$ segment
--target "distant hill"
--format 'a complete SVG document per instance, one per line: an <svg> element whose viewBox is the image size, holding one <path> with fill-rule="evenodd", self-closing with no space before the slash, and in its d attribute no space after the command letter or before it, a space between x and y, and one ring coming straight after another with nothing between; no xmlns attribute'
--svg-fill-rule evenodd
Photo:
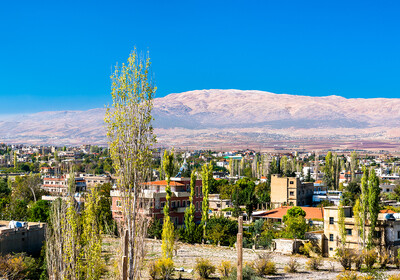
<svg viewBox="0 0 400 280"><path fill-rule="evenodd" d="M153 115L155 119L154 124L161 145L200 147L234 147L233 140L238 145L263 146L270 142L283 141L302 142L304 146L308 142L327 139L346 140L391 142L396 145L400 138L400 99L377 98L373 99L347 99L339 96L315 97L271 93L262 91L222 90L210 89L170 94L165 97L155 99ZM0 141L17 143L57 144L55 145L89 143L106 144L103 118L106 109L94 109L86 111L67 111L43 112L0 119Z"/></svg>

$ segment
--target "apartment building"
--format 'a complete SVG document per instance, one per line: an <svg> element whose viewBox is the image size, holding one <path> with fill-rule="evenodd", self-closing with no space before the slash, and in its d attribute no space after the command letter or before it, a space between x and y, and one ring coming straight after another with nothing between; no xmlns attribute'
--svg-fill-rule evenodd
<svg viewBox="0 0 400 280"><path fill-rule="evenodd" d="M395 253L400 246L400 220L395 218L394 216L386 211L382 211L378 216L378 219L374 234L375 238L375 242L378 249L385 248ZM336 250L341 244L339 221L339 208L335 206L324 208L324 231L325 239L323 251L327 257L334 257ZM360 250L362 247L362 239L360 236L360 232L356 225L351 206L344 206L346 238L346 247L356 251ZM368 222L365 224L366 235L367 237L371 229Z"/></svg>
<svg viewBox="0 0 400 280"><path fill-rule="evenodd" d="M97 185L101 185L107 183L112 183L112 179L110 175L103 175L85 174L80 174L80 177L84 178L85 182L87 187L93 187Z"/></svg>
<svg viewBox="0 0 400 280"><path fill-rule="evenodd" d="M159 181L153 181L144 184L139 198L142 198L140 205L140 211L149 217L160 220L162 224L164 216L163 209L166 202L166 193L165 189L167 185L166 180L161 180ZM171 178L171 183L170 183L172 194L170 201L170 216L172 221L176 226L180 226L184 224L184 212L190 205L189 196L190 198L190 178ZM122 200L120 192L117 190L112 190L110 194L112 199L112 214L114 219L118 221L123 220L122 205ZM195 195L193 199L193 202L195 206L195 222L199 222L201 220L202 196L202 180L196 180L195 189Z"/></svg>
<svg viewBox="0 0 400 280"><path fill-rule="evenodd" d="M276 174L271 176L271 207L275 208L283 206L306 206L312 204L312 199L314 188L314 183L302 183L299 178L295 177L283 177Z"/></svg>
<svg viewBox="0 0 400 280"><path fill-rule="evenodd" d="M60 196L64 196L68 194L68 182L69 174L65 175L67 176L57 176L45 177L43 178L43 182L42 189L48 191L51 195ZM86 191L86 183L83 177L75 177L75 180L76 192L79 192Z"/></svg>

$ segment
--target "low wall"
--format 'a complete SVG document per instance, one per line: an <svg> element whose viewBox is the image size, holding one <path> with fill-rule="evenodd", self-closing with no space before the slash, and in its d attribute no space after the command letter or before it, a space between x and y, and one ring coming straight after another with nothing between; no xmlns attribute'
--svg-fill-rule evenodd
<svg viewBox="0 0 400 280"><path fill-rule="evenodd" d="M38 255L40 252L43 244L45 240L45 223L28 223L28 226L25 228L15 228L9 229L4 226L0 228L0 254L3 255L11 253L20 253L25 252L31 255Z"/></svg>

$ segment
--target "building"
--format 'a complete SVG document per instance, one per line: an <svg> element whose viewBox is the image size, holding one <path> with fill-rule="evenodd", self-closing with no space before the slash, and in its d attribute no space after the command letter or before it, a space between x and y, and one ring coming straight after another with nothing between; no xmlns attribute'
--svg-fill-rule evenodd
<svg viewBox="0 0 400 280"><path fill-rule="evenodd" d="M41 251L43 244L45 240L45 230L46 224L44 223L31 222L27 223L18 223L23 226L14 226L17 222L0 221L0 255L15 253L21 253L25 252L31 255L39 255Z"/></svg>
<svg viewBox="0 0 400 280"><path fill-rule="evenodd" d="M84 174L80 174L80 177L84 178L85 182L87 187L93 187L97 185L101 185L107 183L112 183L112 179L110 175L102 175Z"/></svg>
<svg viewBox="0 0 400 280"><path fill-rule="evenodd" d="M140 196L143 200L142 205L146 205L146 209L142 207L142 213L145 213L149 217L160 220L162 224L164 216L163 209L166 202L166 193L165 189L167 185L166 179L160 181L153 181L144 184L140 194ZM172 194L170 201L170 214L171 220L176 226L180 226L184 224L184 212L190 205L189 196L190 198L190 178L171 178L171 183L170 183ZM118 221L123 219L122 208L122 201L120 193L118 190L112 190L110 194L112 199L112 214L114 219ZM195 189L195 194L193 200L195 207L195 222L200 222L201 218L202 198L203 200L202 191L202 180L196 180Z"/></svg>
<svg viewBox="0 0 400 280"><path fill-rule="evenodd" d="M68 194L68 182L69 174L65 175L67 176L57 176L47 177L43 178L43 182L42 189L47 191L52 195L60 196L64 196ZM76 192L81 192L86 191L86 183L84 178L82 177L75 177L75 180Z"/></svg>
<svg viewBox="0 0 400 280"><path fill-rule="evenodd" d="M378 249L385 248L395 253L400 246L400 219L396 219L394 215L385 210L378 215L378 219L374 234L376 245ZM333 257L338 247L341 246L340 238L339 219L339 208L335 206L336 207L324 207L324 231L325 239L323 251L326 256ZM360 250L362 245L362 241L352 213L352 208L344 205L346 238L346 247L356 251ZM368 236L371 227L366 222L366 236Z"/></svg>
<svg viewBox="0 0 400 280"><path fill-rule="evenodd" d="M254 219L263 219L268 220L274 222L282 223L283 221L283 216L285 216L286 215L288 210L292 208L294 206L281 206L281 207L274 209L266 211L262 211L254 212L252 216L253 216ZM305 219L309 222L313 221L312 222L312 224L321 224L322 226L323 216L324 218L323 212L323 208L317 207L300 207L301 209L305 211L306 214Z"/></svg>
<svg viewBox="0 0 400 280"><path fill-rule="evenodd" d="M330 190L328 191L314 191L312 201L313 199L313 204L316 205L320 204L323 201L327 201L332 204L338 206L339 204L342 193L342 191Z"/></svg>
<svg viewBox="0 0 400 280"><path fill-rule="evenodd" d="M312 204L312 199L314 188L314 183L302 183L299 178L293 177L282 177L276 174L271 176L271 207L276 208L282 206L306 206Z"/></svg>
<svg viewBox="0 0 400 280"><path fill-rule="evenodd" d="M222 199L220 198L220 194L209 194L209 208L211 212L210 214L215 214L219 215L221 214L226 217L231 217L231 211L224 211L224 209L230 208L232 207L232 203L230 199Z"/></svg>

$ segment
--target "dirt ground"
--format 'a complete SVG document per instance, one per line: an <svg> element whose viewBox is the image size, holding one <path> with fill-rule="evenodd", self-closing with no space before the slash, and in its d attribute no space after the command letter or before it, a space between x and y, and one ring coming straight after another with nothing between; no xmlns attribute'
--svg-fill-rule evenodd
<svg viewBox="0 0 400 280"><path fill-rule="evenodd" d="M201 245L199 244L193 245L178 243L175 257L173 259L176 269L183 268L184 272L175 271L174 279L198 279L197 275L190 271L194 268L197 258L205 258L210 260L216 267L223 261L229 260L235 266L237 259L237 254L236 249L227 247L221 247L210 245ZM306 269L305 264L309 259L300 255L289 256L276 253L269 253L270 260L276 263L277 271L277 275L267 276L264 279L291 279L295 280L316 279L335 279L343 270L339 263L333 259L324 258L322 268L318 271L310 271ZM148 239L146 242L146 261L150 261L161 257L161 241ZM103 247L103 254L109 255L107 256L109 267L112 267L115 249L118 243L116 239L107 238ZM244 249L243 256L244 262L251 262L258 258L258 255L269 252L265 250L260 250ZM295 258L300 263L299 273L284 273L284 267L291 258ZM400 273L400 271L394 268L389 268L382 272L387 276ZM143 270L141 279L149 279L146 268L146 266ZM111 273L103 279L115 279ZM216 272L213 279L219 279L218 273Z"/></svg>

